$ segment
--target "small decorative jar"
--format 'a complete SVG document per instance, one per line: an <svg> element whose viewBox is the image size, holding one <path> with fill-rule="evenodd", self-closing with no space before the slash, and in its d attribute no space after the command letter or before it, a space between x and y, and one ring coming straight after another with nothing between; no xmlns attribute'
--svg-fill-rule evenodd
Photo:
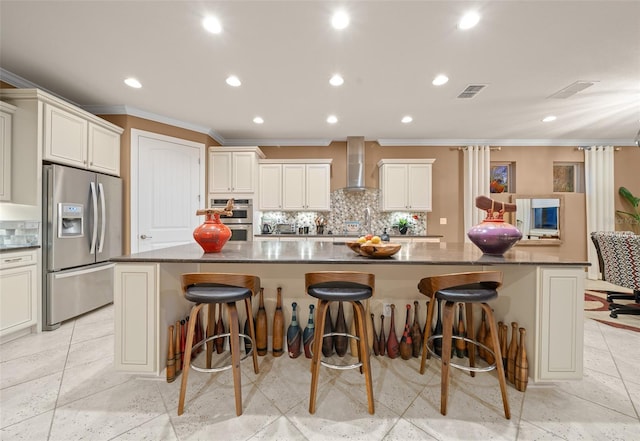
<svg viewBox="0 0 640 441"><path fill-rule="evenodd" d="M494 211L493 207L494 203L492 200L490 209L485 209L487 216L481 223L471 228L467 234L469 238L484 254L501 256L522 238L522 233L514 226L504 221L503 217L505 204L501 204L503 208L498 211Z"/></svg>
<svg viewBox="0 0 640 441"><path fill-rule="evenodd" d="M193 233L194 238L198 244L202 247L205 253L219 253L231 236L231 231L227 225L223 224L220 220L220 213L213 210L208 209L206 210L200 210L196 213L199 215L205 214L205 222L196 228Z"/></svg>

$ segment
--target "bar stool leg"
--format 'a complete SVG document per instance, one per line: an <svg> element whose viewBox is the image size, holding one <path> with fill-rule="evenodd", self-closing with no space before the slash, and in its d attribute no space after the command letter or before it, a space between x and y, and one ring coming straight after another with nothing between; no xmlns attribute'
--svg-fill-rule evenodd
<svg viewBox="0 0 640 441"><path fill-rule="evenodd" d="M247 298L245 301L245 306L248 320L249 324L249 334L251 339L252 345L252 354L254 369L254 373L258 374L259 373L257 353L257 343L255 337L255 329L252 310L251 299Z"/></svg>
<svg viewBox="0 0 640 441"><path fill-rule="evenodd" d="M475 341L475 331L473 317L473 303L465 303L467 337L471 340ZM470 367L475 367L475 356L476 346L471 344L467 344ZM475 378L475 372L470 370L470 376Z"/></svg>
<svg viewBox="0 0 640 441"><path fill-rule="evenodd" d="M349 302L352 304L353 314L354 327L356 335L360 338L358 329L359 331L358 315L356 311L357 307L355 302ZM361 350L359 342L357 342L356 344L357 350L358 360L361 364L363 361L363 354ZM359 371L362 375L364 371L362 364L359 368Z"/></svg>
<svg viewBox="0 0 640 441"><path fill-rule="evenodd" d="M190 370L191 362L191 350L193 343L195 324L197 315L205 304L196 304L192 309L190 314L189 325L186 338L184 358L183 373L179 398L178 415L182 415L184 408L184 404L186 392L188 375Z"/></svg>
<svg viewBox="0 0 640 441"><path fill-rule="evenodd" d="M430 356L427 349L427 341L431 334L431 325L433 321L435 298L431 298L428 304L427 313L427 317L425 326L425 330L423 338L422 358L420 368L420 375L424 374L426 365L426 359L431 357Z"/></svg>
<svg viewBox="0 0 640 441"><path fill-rule="evenodd" d="M230 344L231 358L234 386L236 410L237 417L242 414L242 403L241 382L240 359L239 328L237 309L234 301L227 304L230 333Z"/></svg>
<svg viewBox="0 0 640 441"><path fill-rule="evenodd" d="M452 344L452 332L454 309L455 303L446 301L444 306L443 317L443 324L442 349L441 358L442 362L441 383L441 414L446 416L450 371L450 364Z"/></svg>
<svg viewBox="0 0 640 441"><path fill-rule="evenodd" d="M312 378L311 383L309 410L310 415L315 413L315 411L317 390L320 365L320 361L322 350L323 335L327 309L329 306L329 302L325 300L319 300L317 308L317 321L316 328L317 330L314 337L313 346L313 353L311 367Z"/></svg>
<svg viewBox="0 0 640 441"><path fill-rule="evenodd" d="M207 310L208 314L207 323L206 338L212 337L215 333L215 314L216 304L212 303L207 305ZM213 351L214 347L214 340L211 340L206 343L206 368L211 369Z"/></svg>
<svg viewBox="0 0 640 441"><path fill-rule="evenodd" d="M365 321L365 311L363 306L358 300L353 303L355 313L357 317L357 325L356 332L359 338L358 345L361 356L362 368L364 372L367 393L368 405L368 411L370 414L374 414L374 403L372 381L370 362L370 358L368 350L368 336Z"/></svg>
<svg viewBox="0 0 640 441"><path fill-rule="evenodd" d="M494 348L496 368L501 391L505 416L506 419L510 419L510 411L507 394L506 383L502 361L500 343L498 337L496 324L493 315L492 311L489 305L485 303L480 303L485 312L487 320L489 324L492 341Z"/></svg>

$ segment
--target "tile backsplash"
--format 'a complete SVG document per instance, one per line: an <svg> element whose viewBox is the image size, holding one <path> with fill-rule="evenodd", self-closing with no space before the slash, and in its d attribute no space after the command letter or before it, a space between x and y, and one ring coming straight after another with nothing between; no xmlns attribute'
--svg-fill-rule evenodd
<svg viewBox="0 0 640 441"><path fill-rule="evenodd" d="M400 234L395 226L400 218L406 218L409 222L408 235L427 235L426 227L427 213L421 212L380 212L380 189L366 189L362 191L347 191L340 189L332 192L330 204L331 208L330 212L307 212L269 211L262 212L262 223L267 223L273 225L284 223L291 224L296 228L301 227L309 227L309 234L316 234L315 219L319 216L324 216L327 221L324 231L325 235L330 231L335 235L366 234L365 217L365 211L368 206L371 213L371 234L381 234L385 228L390 235Z"/></svg>
<svg viewBox="0 0 640 441"><path fill-rule="evenodd" d="M31 246L40 245L40 237L39 233L40 229L40 221L15 221L0 221L0 245L5 246L15 246L24 245Z"/></svg>

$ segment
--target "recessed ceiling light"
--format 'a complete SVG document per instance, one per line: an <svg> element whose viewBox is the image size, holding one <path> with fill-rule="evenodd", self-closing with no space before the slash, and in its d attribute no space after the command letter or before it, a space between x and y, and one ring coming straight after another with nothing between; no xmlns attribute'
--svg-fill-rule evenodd
<svg viewBox="0 0 640 441"><path fill-rule="evenodd" d="M462 17L458 23L458 29L466 30L476 26L480 19L480 16L475 12L468 12Z"/></svg>
<svg viewBox="0 0 640 441"><path fill-rule="evenodd" d="M412 122L413 120L413 118L412 117L407 115L408 116L404 116L401 120L401 122L406 124Z"/></svg>
<svg viewBox="0 0 640 441"><path fill-rule="evenodd" d="M140 82L136 79L132 77L125 79L124 82L127 85L133 88L141 88L142 86Z"/></svg>
<svg viewBox="0 0 640 441"><path fill-rule="evenodd" d="M233 75L231 75L226 79L226 83L231 86L234 87L239 87L241 84L241 82L237 76Z"/></svg>
<svg viewBox="0 0 640 441"><path fill-rule="evenodd" d="M557 118L557 117L553 115L550 115L545 117L541 120L544 122L551 122L556 120Z"/></svg>
<svg viewBox="0 0 640 441"><path fill-rule="evenodd" d="M338 122L338 118L334 115L329 115L331 116L328 116L326 121L330 124L334 124Z"/></svg>
<svg viewBox="0 0 640 441"><path fill-rule="evenodd" d="M214 34L218 34L222 32L222 26L220 22L216 17L210 16L203 19L202 24L205 29L209 32Z"/></svg>
<svg viewBox="0 0 640 441"><path fill-rule="evenodd" d="M331 85L335 86L339 86L343 84L344 83L344 79L338 74L336 74L332 76L329 81Z"/></svg>
<svg viewBox="0 0 640 441"><path fill-rule="evenodd" d="M253 120L254 123L257 124L263 124L264 122L263 118L259 116L256 116Z"/></svg>
<svg viewBox="0 0 640 441"><path fill-rule="evenodd" d="M349 16L343 11L337 11L333 16L331 21L332 25L335 29L342 29L346 28L349 24L350 20Z"/></svg>
<svg viewBox="0 0 640 441"><path fill-rule="evenodd" d="M446 75L440 74L441 75L437 75L432 82L433 85L438 86L443 85L447 83L449 79Z"/></svg>

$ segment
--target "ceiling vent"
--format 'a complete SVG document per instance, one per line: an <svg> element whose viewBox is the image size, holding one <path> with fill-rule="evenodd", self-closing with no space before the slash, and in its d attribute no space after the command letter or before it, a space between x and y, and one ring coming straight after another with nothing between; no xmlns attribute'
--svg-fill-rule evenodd
<svg viewBox="0 0 640 441"><path fill-rule="evenodd" d="M577 81L547 97L547 98L564 99L568 98L589 87L593 86L597 81Z"/></svg>
<svg viewBox="0 0 640 441"><path fill-rule="evenodd" d="M486 84L471 84L466 87L457 97L458 98L472 98L476 95L482 90L486 87Z"/></svg>

